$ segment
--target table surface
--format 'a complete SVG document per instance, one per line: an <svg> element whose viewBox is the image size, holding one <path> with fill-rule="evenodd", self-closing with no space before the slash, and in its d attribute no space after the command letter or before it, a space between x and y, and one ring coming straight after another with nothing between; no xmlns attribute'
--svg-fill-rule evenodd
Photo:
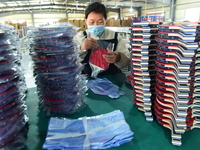
<svg viewBox="0 0 200 150"><path fill-rule="evenodd" d="M123 111L126 121L129 125L131 129L134 133L134 137L131 142L122 145L118 147L111 148L108 150L161 150L199 150L200 144L200 129L194 129L190 131L185 132L182 136L182 146L175 146L171 144L171 131L156 122L158 121L147 122L144 113L138 110L135 106L133 100L132 88L129 84L125 83L126 76L130 73L123 73L112 75L104 76L118 86L121 90L125 92L126 94L117 99L112 99L106 96L98 95L95 94L90 90L87 91L88 94L85 99L87 106L81 111L75 114L67 116L65 117L76 119L80 117L87 116L94 116L110 112L115 110L119 110ZM27 103L29 119L29 129L27 135L27 147L23 150L43 150L42 146L45 140L47 132L49 117L45 116L43 111L38 108L38 104L39 102L36 91L36 88L28 88Z"/></svg>

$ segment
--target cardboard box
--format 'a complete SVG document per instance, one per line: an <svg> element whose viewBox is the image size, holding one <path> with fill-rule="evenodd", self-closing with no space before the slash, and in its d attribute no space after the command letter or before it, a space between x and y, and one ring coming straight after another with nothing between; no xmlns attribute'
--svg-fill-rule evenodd
<svg viewBox="0 0 200 150"><path fill-rule="evenodd" d="M119 27L121 26L121 20L119 19L115 20L114 21L114 25L112 26Z"/></svg>
<svg viewBox="0 0 200 150"><path fill-rule="evenodd" d="M113 26L114 22L114 18L109 18L107 21L107 26Z"/></svg>
<svg viewBox="0 0 200 150"><path fill-rule="evenodd" d="M80 20L76 20L72 21L75 22L73 24L78 27L80 27Z"/></svg>
<svg viewBox="0 0 200 150"><path fill-rule="evenodd" d="M78 31L78 32L81 31L87 30L87 25L84 25L81 27L80 28Z"/></svg>
<svg viewBox="0 0 200 150"><path fill-rule="evenodd" d="M73 20L68 20L69 23L73 24Z"/></svg>
<svg viewBox="0 0 200 150"><path fill-rule="evenodd" d="M131 26L131 19L127 19L129 20L126 20L126 26L129 27Z"/></svg>
<svg viewBox="0 0 200 150"><path fill-rule="evenodd" d="M27 22L22 22L24 23L18 23L18 26L27 26Z"/></svg>
<svg viewBox="0 0 200 150"><path fill-rule="evenodd" d="M80 27L80 20L68 20L68 22L78 27Z"/></svg>
<svg viewBox="0 0 200 150"><path fill-rule="evenodd" d="M111 19L107 19L106 24L108 26L118 27L121 26L121 20L119 19L115 20L114 18L109 18Z"/></svg>
<svg viewBox="0 0 200 150"><path fill-rule="evenodd" d="M106 22L106 26L109 26L109 20L107 18Z"/></svg>
<svg viewBox="0 0 200 150"><path fill-rule="evenodd" d="M82 27L86 25L86 24L85 20L79 20L79 26Z"/></svg>
<svg viewBox="0 0 200 150"><path fill-rule="evenodd" d="M127 20L123 20L125 19L121 20L121 25L122 27L126 27L127 25Z"/></svg>
<svg viewBox="0 0 200 150"><path fill-rule="evenodd" d="M57 22L68 22L68 19L66 18L65 19L61 19Z"/></svg>
<svg viewBox="0 0 200 150"><path fill-rule="evenodd" d="M54 21L53 24L55 24L59 23L59 21Z"/></svg>

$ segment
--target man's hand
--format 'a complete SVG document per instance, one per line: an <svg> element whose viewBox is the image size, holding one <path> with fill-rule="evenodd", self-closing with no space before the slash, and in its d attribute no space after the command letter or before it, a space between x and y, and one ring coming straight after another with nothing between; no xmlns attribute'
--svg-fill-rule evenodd
<svg viewBox="0 0 200 150"><path fill-rule="evenodd" d="M107 55L103 55L103 58L109 63L114 63L119 62L121 58L120 54L117 53L112 51L108 51L109 54Z"/></svg>
<svg viewBox="0 0 200 150"><path fill-rule="evenodd" d="M97 41L92 38L86 38L83 43L81 47L79 48L82 50L86 50L96 48L98 47Z"/></svg>

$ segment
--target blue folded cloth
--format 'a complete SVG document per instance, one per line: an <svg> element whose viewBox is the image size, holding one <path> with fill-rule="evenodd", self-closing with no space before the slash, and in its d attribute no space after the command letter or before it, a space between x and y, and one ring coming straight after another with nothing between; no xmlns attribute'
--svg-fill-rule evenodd
<svg viewBox="0 0 200 150"><path fill-rule="evenodd" d="M49 149L63 149L61 150L70 149L75 150L104 149L119 146L124 143L129 142L133 139L133 133L130 129L129 125L125 122L123 112L117 110L110 113L105 114L91 117L85 117L74 120L66 119L51 118L49 124L47 136L45 142L43 146L43 148Z"/></svg>

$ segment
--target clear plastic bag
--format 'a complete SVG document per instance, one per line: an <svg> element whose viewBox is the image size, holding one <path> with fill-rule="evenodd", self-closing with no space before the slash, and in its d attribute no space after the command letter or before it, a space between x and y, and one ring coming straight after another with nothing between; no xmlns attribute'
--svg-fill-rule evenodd
<svg viewBox="0 0 200 150"><path fill-rule="evenodd" d="M102 95L106 95L110 97L111 98L118 98L121 96L119 95L123 95L125 94L124 92L119 90L119 87L114 84L110 81L108 79L104 78L103 79L97 78L98 79L90 80L88 81L87 86L96 94Z"/></svg>
<svg viewBox="0 0 200 150"><path fill-rule="evenodd" d="M71 38L67 37L62 37L64 38L54 38L42 40L38 40L36 39L31 43L35 46L41 46L39 47L51 46L55 47L56 46L69 47L70 44L70 47L73 39L70 37Z"/></svg>
<svg viewBox="0 0 200 150"><path fill-rule="evenodd" d="M34 63L34 74L38 91L37 92L40 99L40 108L44 109L46 115L57 114L70 114L74 112L84 105L83 99L85 90L84 85L81 80L81 73L83 66L79 59L76 51L77 47L73 40L73 36L75 35L77 28L73 25L69 23L58 23L58 24L40 27L38 28L32 28L28 34L30 38L30 42L31 46L30 50L30 54Z"/></svg>
<svg viewBox="0 0 200 150"><path fill-rule="evenodd" d="M104 71L109 67L109 63L103 58L103 55L108 55L108 50L111 50L112 51L114 47L113 44L113 43L106 41L102 40L98 40L97 42L98 44L98 48L94 49L91 51L89 63L92 70L92 72L91 77L95 78L97 77L99 73Z"/></svg>
<svg viewBox="0 0 200 150"><path fill-rule="evenodd" d="M22 136L22 130L27 122L26 110L26 106L24 101L26 88L24 79L23 74L20 68L20 62L19 43L19 39L13 27L8 25L0 25L0 82L0 150L7 150L14 149L18 150L25 146L25 140Z"/></svg>
<svg viewBox="0 0 200 150"><path fill-rule="evenodd" d="M9 51L15 49L16 47L12 45L6 44L8 45L0 45L0 52Z"/></svg>
<svg viewBox="0 0 200 150"><path fill-rule="evenodd" d="M29 37L33 37L37 39L49 39L57 37L73 37L76 32L78 29L77 27L70 23L66 22L67 23L60 23L54 24L47 26L45 26L37 28L30 28L29 32L28 30L28 35Z"/></svg>
<svg viewBox="0 0 200 150"><path fill-rule="evenodd" d="M26 145L26 139L24 133L25 132L26 132L25 126L22 130L23 131L21 131L17 134L12 135L12 138L8 139L1 145L0 146L1 150L13 150L11 149L18 150L22 150Z"/></svg>
<svg viewBox="0 0 200 150"><path fill-rule="evenodd" d="M70 149L79 150L100 149L104 149L118 146L126 142L130 142L133 138L133 133L130 129L127 123L125 122L123 113L121 111L117 110L110 113L100 115L91 117L87 117L79 118L75 120L65 119L51 118L49 124L47 136L44 145L43 143L43 148L49 149L63 149L61 150Z"/></svg>

